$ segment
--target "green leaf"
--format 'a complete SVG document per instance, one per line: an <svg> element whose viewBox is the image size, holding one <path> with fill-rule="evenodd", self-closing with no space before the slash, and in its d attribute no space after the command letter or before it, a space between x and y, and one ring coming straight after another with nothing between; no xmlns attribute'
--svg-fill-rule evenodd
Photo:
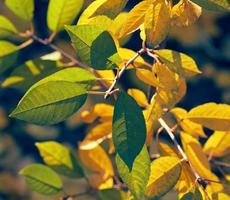
<svg viewBox="0 0 230 200"><path fill-rule="evenodd" d="M83 3L83 0L50 0L49 3L47 17L47 21L49 29L53 31L59 31L63 29L64 29L64 25L70 25L73 21L74 19L80 11L82 7Z"/></svg>
<svg viewBox="0 0 230 200"><path fill-rule="evenodd" d="M203 200L203 198L201 193L198 188L195 188L195 191L191 191L187 193L184 195L183 196L180 200Z"/></svg>
<svg viewBox="0 0 230 200"><path fill-rule="evenodd" d="M192 58L185 54L175 51L167 49L164 49L160 50L156 50L155 52L159 57L161 61L165 64L174 72L178 73L179 75L186 76L192 76L198 74L202 73L201 72L198 68L195 61Z"/></svg>
<svg viewBox="0 0 230 200"><path fill-rule="evenodd" d="M208 10L215 11L223 11L230 10L230 4L229 0L191 0L196 3L202 7Z"/></svg>
<svg viewBox="0 0 230 200"><path fill-rule="evenodd" d="M148 183L146 189L145 194L149 197L154 198L158 198L162 196L172 189L173 187L177 182L180 176L181 172L181 167L180 160L176 157L164 156L166 157L161 157L155 160L151 163L151 171Z"/></svg>
<svg viewBox="0 0 230 200"><path fill-rule="evenodd" d="M19 48L13 44L9 42L5 41L1 40L3 41L0 41L0 74L4 72L8 69L13 66L13 65L16 61L18 57L18 50Z"/></svg>
<svg viewBox="0 0 230 200"><path fill-rule="evenodd" d="M225 104L207 103L196 107L189 111L187 116L186 117L186 118L191 120L204 126L210 129L218 131L229 131L230 129L230 105Z"/></svg>
<svg viewBox="0 0 230 200"><path fill-rule="evenodd" d="M17 33L17 31L15 27L10 20L5 17L1 15L0 16L0 38L5 38L10 36L16 33Z"/></svg>
<svg viewBox="0 0 230 200"><path fill-rule="evenodd" d="M9 87L19 89L23 91L24 91L28 90L31 86L43 78L44 78L59 70L60 70L58 62L49 60L43 60L39 58L39 59L30 60L16 68L1 84L1 87Z"/></svg>
<svg viewBox="0 0 230 200"><path fill-rule="evenodd" d="M113 119L112 132L113 140L116 150L121 158L126 164L131 171L133 163L135 159L142 149L145 143L146 137L146 129L144 117L141 109L136 102L134 98L123 92L121 92L116 102L114 109Z"/></svg>
<svg viewBox="0 0 230 200"><path fill-rule="evenodd" d="M81 25L79 26L66 26L66 29L71 38L74 47L79 57L83 62L92 67L99 70L104 70L116 68L120 61L120 58L117 52L117 49L112 37L109 33L109 32L104 30L102 27L94 25Z"/></svg>
<svg viewBox="0 0 230 200"><path fill-rule="evenodd" d="M34 0L6 0L5 3L9 9L13 12L18 16L25 20L31 20L33 18L34 6Z"/></svg>
<svg viewBox="0 0 230 200"><path fill-rule="evenodd" d="M100 198L100 200L109 200L107 199L112 200L127 200L127 194L124 192L120 190L114 189L116 188L110 188L112 189L107 189L99 190L98 194Z"/></svg>
<svg viewBox="0 0 230 200"><path fill-rule="evenodd" d="M148 152L146 147L145 145L139 154L136 158L133 164L133 166L131 170L131 172L129 168L118 154L116 156L116 163L118 170L119 174L122 179L126 184L131 192L137 200L141 199L144 195L145 190L148 180L150 172L150 161Z"/></svg>
<svg viewBox="0 0 230 200"><path fill-rule="evenodd" d="M93 2L84 10L78 22L78 24L84 24L88 22L88 19L97 16L106 16L112 19L114 19L122 10L125 6L127 4L128 0L112 0L114 1L108 0L97 0Z"/></svg>
<svg viewBox="0 0 230 200"><path fill-rule="evenodd" d="M68 177L73 178L78 178L83 177L84 174L82 169L78 163L78 162L74 156L70 151L68 148L57 142L53 141L49 141L45 142L42 142L38 143L38 142L35 144L39 151L45 163L51 167L57 172Z"/></svg>
<svg viewBox="0 0 230 200"><path fill-rule="evenodd" d="M27 166L20 171L19 173L24 176L25 176L27 184L31 189L41 194L46 195L53 195L58 193L63 189L63 185L61 180L59 176L53 170L48 167L44 165L38 164L32 164L28 166Z"/></svg>
<svg viewBox="0 0 230 200"><path fill-rule="evenodd" d="M16 109L12 112L10 116L33 123L41 125L54 124L63 121L79 109L83 105L85 101L87 96L86 94L91 82L95 80L94 76L88 72L82 69L78 68L69 68L55 73L47 78L41 80L32 86L26 93L20 101Z"/></svg>

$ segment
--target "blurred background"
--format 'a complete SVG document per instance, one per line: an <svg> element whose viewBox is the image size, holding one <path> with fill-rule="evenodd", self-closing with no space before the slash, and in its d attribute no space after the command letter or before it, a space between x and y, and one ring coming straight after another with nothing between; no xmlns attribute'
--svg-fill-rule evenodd
<svg viewBox="0 0 230 200"><path fill-rule="evenodd" d="M186 53L195 59L203 74L195 77L188 81L187 95L178 105L188 110L194 106L208 102L226 103L230 104L230 17L230 13L223 13L209 12L204 10L202 16L195 25L185 28L172 27L171 32L167 40L163 45L164 47ZM13 110L24 93L23 91L7 88L0 88L0 200L26 200L47 199L28 190L26 186L23 178L17 175L19 170L26 165L32 162L41 162L41 159L34 145L35 141L55 140L66 144L76 149L78 141L82 140L86 133L86 128L84 124L79 123L79 115L77 114L68 119L67 121L54 126L42 127L8 118L8 114ZM49 32L46 23L46 13L48 4L48 0L35 0L35 16L34 21L36 32L41 38L45 38L49 36ZM27 61L41 56L51 52L50 48L41 45L37 43L33 44L22 50L19 56L18 62L15 66L19 65ZM28 24L18 18L4 5L4 1L0 0L0 15L6 16L13 21L17 28L23 32L28 28ZM146 86L138 80L132 72L128 72L125 77L121 81L124 88L135 87L146 91ZM74 52L70 45L70 41L66 33L63 30L57 37L54 42L60 47L74 56ZM139 32L135 32L125 46L136 51L141 48L141 41L139 37ZM77 191L84 190L85 185L84 181L74 181L66 180L70 190ZM129 10L139 1L135 0L130 0L126 9ZM89 99L85 107L89 107L93 101L100 101L103 99ZM176 199L174 194L170 194L163 199ZM17 38L10 39L16 44L23 43ZM0 75L0 84L8 74ZM92 197L82 197L78 199L95 199ZM86 5L91 1L86 0Z"/></svg>

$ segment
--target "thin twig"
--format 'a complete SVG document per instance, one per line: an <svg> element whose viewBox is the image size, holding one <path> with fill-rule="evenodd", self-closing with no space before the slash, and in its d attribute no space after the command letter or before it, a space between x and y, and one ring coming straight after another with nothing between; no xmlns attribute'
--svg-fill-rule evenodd
<svg viewBox="0 0 230 200"><path fill-rule="evenodd" d="M117 74L113 82L106 92L106 95L105 93L104 99L107 99L109 97L110 93L114 88L117 82L123 74L124 72L130 64L132 64L139 56L145 52L145 48L144 50L143 48L139 50L131 59L126 62L124 66Z"/></svg>
<svg viewBox="0 0 230 200"><path fill-rule="evenodd" d="M105 95L107 91L88 91L87 93L89 94L96 95ZM119 88L112 90L109 95L113 95L112 94L119 91Z"/></svg>
<svg viewBox="0 0 230 200"><path fill-rule="evenodd" d="M228 168L230 168L230 164L228 163L221 162L219 161L211 160L212 163L216 165Z"/></svg>

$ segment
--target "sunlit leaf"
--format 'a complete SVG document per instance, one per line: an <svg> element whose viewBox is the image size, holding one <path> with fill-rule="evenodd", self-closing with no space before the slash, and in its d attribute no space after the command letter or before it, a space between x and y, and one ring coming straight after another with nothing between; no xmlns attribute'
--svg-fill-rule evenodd
<svg viewBox="0 0 230 200"><path fill-rule="evenodd" d="M149 6L150 6L148 2L147 1L143 1L138 4L129 12L125 21L121 29L119 34L119 38L122 38L131 33L137 30L140 26L140 25L144 23L144 17L147 11Z"/></svg>
<svg viewBox="0 0 230 200"><path fill-rule="evenodd" d="M192 76L198 74L202 73L201 72L198 68L195 61L192 58L185 54L175 51L167 49L161 49L163 50L158 50L154 52L159 56L160 60L164 63L173 71L181 75L188 76Z"/></svg>
<svg viewBox="0 0 230 200"><path fill-rule="evenodd" d="M117 49L115 45L115 43L112 37L109 33L109 32L98 26L92 25L81 25L79 26L67 26L66 29L70 36L74 47L77 52L80 59L88 65L96 69L101 70L111 69L116 68L120 61L120 57L117 53Z"/></svg>
<svg viewBox="0 0 230 200"><path fill-rule="evenodd" d="M199 137L206 137L206 136L201 125L193 122L187 119L185 119L187 114L187 112L186 110L182 108L176 107L177 108L173 108L170 112L176 117L177 121L183 130L185 132L192 135L192 136Z"/></svg>
<svg viewBox="0 0 230 200"><path fill-rule="evenodd" d="M144 145L146 137L146 130L145 123L142 111L134 99L130 96L123 92L121 92L116 102L114 109L113 122L113 126L112 130L113 134L113 139L116 150L121 158L129 168L131 170L134 161L136 157L140 152Z"/></svg>
<svg viewBox="0 0 230 200"><path fill-rule="evenodd" d="M223 11L230 10L230 4L229 0L193 0L193 2L197 3L199 5L204 8L208 10L217 11Z"/></svg>
<svg viewBox="0 0 230 200"><path fill-rule="evenodd" d="M124 192L123 191L112 188L113 189L109 189L99 190L98 195L99 193L100 200L109 200L107 199L114 200L127 200L127 194Z"/></svg>
<svg viewBox="0 0 230 200"><path fill-rule="evenodd" d="M44 195L53 195L58 193L63 189L63 185L61 180L59 176L51 169L48 167L44 165L38 164L32 164L28 166L27 166L20 171L20 174L24 176L25 176L27 184L31 189L35 191Z"/></svg>
<svg viewBox="0 0 230 200"><path fill-rule="evenodd" d="M134 98L138 104L139 106L143 107L147 107L148 105L148 101L146 96L143 91L136 89L129 89L128 92L128 94Z"/></svg>
<svg viewBox="0 0 230 200"><path fill-rule="evenodd" d="M226 104L207 103L202 105L201 105L194 108L190 110L187 116L187 119L191 120L213 130L222 131L229 131L230 129L230 106Z"/></svg>
<svg viewBox="0 0 230 200"><path fill-rule="evenodd" d="M49 29L53 31L59 31L63 29L64 27L64 25L70 25L73 21L76 16L80 11L82 7L83 3L83 0L57 0L59 1L54 0L50 0L49 3L47 15L47 21Z"/></svg>
<svg viewBox="0 0 230 200"><path fill-rule="evenodd" d="M166 156L162 157L155 160L151 163L151 170L149 180L146 189L145 194L149 197L155 198L159 198L160 197L166 193L171 190L176 183L180 176L181 172L181 166L179 158Z"/></svg>
<svg viewBox="0 0 230 200"><path fill-rule="evenodd" d="M179 3L174 6L172 10L172 23L173 25L182 26L188 26L194 24L200 16L202 12L202 11L201 7L189 0L186 3L184 0L180 0Z"/></svg>
<svg viewBox="0 0 230 200"><path fill-rule="evenodd" d="M135 159L131 171L129 168L118 154L117 153L116 159L116 163L118 170L120 176L124 182L125 182L129 189L136 199L140 199L144 196L145 188L147 184L149 178L150 170L150 161L148 153L148 152L145 145L140 153L139 153Z"/></svg>
<svg viewBox="0 0 230 200"><path fill-rule="evenodd" d="M24 19L25 20L32 20L33 16L34 8L34 0L19 0L21 1L15 0L6 0L5 3L10 10L12 11L18 16Z"/></svg>
<svg viewBox="0 0 230 200"><path fill-rule="evenodd" d="M5 38L14 34L17 33L17 30L11 21L5 17L1 15L0 16L0 38Z"/></svg>
<svg viewBox="0 0 230 200"><path fill-rule="evenodd" d="M195 191L191 191L187 193L181 198L179 199L182 200L203 200L202 194L200 192L198 188L195 188Z"/></svg>
<svg viewBox="0 0 230 200"><path fill-rule="evenodd" d="M78 178L83 177L83 172L76 159L73 154L72 154L68 148L57 142L52 141L48 141L46 142L42 142L38 143L38 142L35 144L39 151L45 163L51 167L56 171L61 174L62 174L71 178Z"/></svg>
<svg viewBox="0 0 230 200"><path fill-rule="evenodd" d="M171 10L170 5L164 0L155 0L157 1L152 1L149 7L145 16L144 25L145 32L146 36L146 40L147 44L153 47L160 44L167 36L169 31L170 26Z"/></svg>
<svg viewBox="0 0 230 200"><path fill-rule="evenodd" d="M209 156L220 157L226 155L230 152L230 132L227 132L215 131L208 139L205 144L203 149L205 153L209 155Z"/></svg>
<svg viewBox="0 0 230 200"><path fill-rule="evenodd" d="M86 94L92 80L96 80L94 76L88 72L82 69L78 68L69 68L55 73L41 80L35 84L28 90L19 103L16 109L11 113L11 117L14 117L23 120L42 125L47 124L54 124L60 122L64 120L75 112L83 105L85 101L87 96Z"/></svg>
<svg viewBox="0 0 230 200"><path fill-rule="evenodd" d="M145 83L154 87L160 86L160 84L155 75L151 70L142 68L136 68L136 75L139 79Z"/></svg>

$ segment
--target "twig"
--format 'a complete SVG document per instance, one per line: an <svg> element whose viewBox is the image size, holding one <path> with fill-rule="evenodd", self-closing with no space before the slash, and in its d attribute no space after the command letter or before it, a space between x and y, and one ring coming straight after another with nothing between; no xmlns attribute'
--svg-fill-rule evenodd
<svg viewBox="0 0 230 200"><path fill-rule="evenodd" d="M89 94L98 95L105 95L107 91L88 91L87 93ZM112 94L119 91L119 88L112 90L109 95L113 95Z"/></svg>
<svg viewBox="0 0 230 200"><path fill-rule="evenodd" d="M131 59L126 62L124 66L117 74L113 82L106 92L105 97L104 95L104 99L107 99L110 94L110 93L114 88L117 82L122 75L129 65L133 63L139 56L145 52L145 48L144 50L143 48L139 50Z"/></svg>
<svg viewBox="0 0 230 200"><path fill-rule="evenodd" d="M230 168L230 164L228 163L221 162L219 161L211 160L212 163L216 165L228 168Z"/></svg>

